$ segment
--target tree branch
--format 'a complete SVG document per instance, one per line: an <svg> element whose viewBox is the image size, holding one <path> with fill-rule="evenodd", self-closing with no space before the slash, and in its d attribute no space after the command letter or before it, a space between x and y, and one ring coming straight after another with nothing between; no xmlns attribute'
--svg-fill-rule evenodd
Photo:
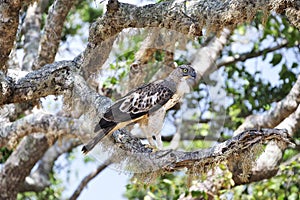
<svg viewBox="0 0 300 200"><path fill-rule="evenodd" d="M0 39L0 69L4 72L8 71L7 70L6 62L13 47L18 27L19 19L19 12L23 4L24 5L32 2L32 0L26 0L24 1L1 1L0 6L1 13L0 28L0 34L1 32Z"/></svg>
<svg viewBox="0 0 300 200"><path fill-rule="evenodd" d="M37 135L31 135L24 138L20 143L16 149L10 156L6 161L3 167L0 172L0 199L16 199L18 190L24 182L26 177L29 175L32 168L42 156L51 144L51 140L48 140L45 136Z"/></svg>
<svg viewBox="0 0 300 200"><path fill-rule="evenodd" d="M24 53L22 65L22 70L29 71L33 70L32 69L32 64L35 57L37 56L40 38L41 21L42 17L42 5L45 1L41 1L38 3L36 2L29 6L27 10L22 32L24 32Z"/></svg>
<svg viewBox="0 0 300 200"><path fill-rule="evenodd" d="M296 110L286 118L278 125L277 124L276 128L283 128L287 129L291 137L293 137L295 133L299 130L300 126L300 104L299 104Z"/></svg>
<svg viewBox="0 0 300 200"><path fill-rule="evenodd" d="M20 102L22 103L11 104L7 104L1 107L0 110L0 116L1 122L9 122L17 120L26 110L30 110L36 105L31 102Z"/></svg>
<svg viewBox="0 0 300 200"><path fill-rule="evenodd" d="M104 49L103 43L107 43L109 38L114 37L124 29L132 27L136 28L157 27L162 27L176 31L187 35L196 36L202 35L202 29L206 28L208 32L213 32L220 33L226 27L230 29L241 23L252 20L255 16L257 12L262 10L266 12L275 11L279 13L288 8L296 7L295 1L291 0L287 2L282 0L272 0L263 3L259 1L228 1L224 2L216 0L210 1L192 1L180 3L174 0L147 5L140 7L112 0L107 3L107 11L104 16L93 23L90 29L89 43L84 53L85 57L84 68L89 68L88 73L95 73L102 65L105 62L97 56Z"/></svg>
<svg viewBox="0 0 300 200"><path fill-rule="evenodd" d="M256 164L253 168L251 174L249 178L251 182L261 180L261 177L270 178L277 174L277 173L279 169L279 165L282 159L284 148L279 145L275 143L269 143L266 147L264 152L260 155L256 162ZM299 129L300 125L300 107L298 104L298 107L295 112L290 115L281 122L276 128L283 128L288 131L290 137L292 137L295 132ZM235 180L236 184L243 184L244 182L240 180Z"/></svg>
<svg viewBox="0 0 300 200"><path fill-rule="evenodd" d="M254 159L249 161L253 163L246 177L240 175L243 171L243 163L248 162L250 158L248 154L248 156L244 156L245 160L237 160L234 156L229 163L229 169L232 173L235 186L253 182L260 181L264 179L268 179L274 176L278 173L280 163L283 155L283 151L286 146L276 142L270 141L262 153L257 160ZM285 128L286 132L291 137L293 136L294 130L298 130L300 125L299 115L300 111L299 106L298 106L297 110L287 118L279 124L276 128ZM207 179L203 182L199 183L194 190L208 191L213 192L218 191L223 188L217 188L217 187L223 185L218 182L218 184L214 184L215 177L224 175L224 172L214 168L214 173L209 175ZM258 152L261 151L258 147ZM251 153L255 153L255 151Z"/></svg>
<svg viewBox="0 0 300 200"><path fill-rule="evenodd" d="M183 141L194 141L201 140L210 141L223 142L227 139L221 137L209 136L195 135L197 136L193 135L183 135L185 136L181 136L180 140ZM171 136L162 136L162 141L167 142L171 142L174 137L174 135L169 135ZM140 138L143 139L147 139L145 138Z"/></svg>
<svg viewBox="0 0 300 200"><path fill-rule="evenodd" d="M102 143L100 148L106 149L106 151L112 152L116 156L110 157L113 163L118 163L126 169L135 173L148 174L146 177L149 177L148 172L157 173L161 173L170 172L186 168L192 173L196 173L195 170L202 173L205 172L222 161L234 158L234 159L249 165L255 160L256 153L252 151L254 146L264 143L271 140L274 140L284 146L291 144L290 138L285 130L271 129L251 130L243 132L236 136L222 143L218 144L211 148L190 152L186 152L171 150L154 151L143 144L138 139L131 136L121 129L121 130L115 132L112 137L114 140L109 142L107 141ZM111 143L115 143L115 147L110 151L107 148L113 144ZM244 160L248 154L248 163ZM248 174L249 172L244 171L243 173ZM254 157L249 157L251 153ZM250 170L252 166L248 166Z"/></svg>
<svg viewBox="0 0 300 200"><path fill-rule="evenodd" d="M269 48L269 47L265 49L260 51L247 53L234 55L235 56L229 56L225 58L219 62L217 64L216 68L218 69L223 66L229 65L237 62L242 61L242 62L248 59L257 57L262 55L265 54L275 51L288 46L288 44L289 44L287 40L285 40L281 42L281 43L276 46Z"/></svg>
<svg viewBox="0 0 300 200"><path fill-rule="evenodd" d="M80 183L72 195L69 199L70 200L76 200L79 196L83 190L92 179L94 178L100 173L109 165L112 164L108 161L98 166L97 169L92 172L85 177Z"/></svg>
<svg viewBox="0 0 300 200"><path fill-rule="evenodd" d="M0 83L3 85L0 88L0 94L2 94L0 98L0 106L4 104L21 102L39 98L47 96L52 94L55 95L63 94L65 92L72 89L73 79L72 73L78 70L76 62L70 61L60 61L46 66L40 69L33 72L29 73L23 78L22 78L16 83L13 82L11 78L6 76L0 72Z"/></svg>
<svg viewBox="0 0 300 200"><path fill-rule="evenodd" d="M254 134L251 132L242 133L243 136L236 137L212 148L207 150L192 152L164 151L152 152L153 151L140 143L140 139L132 138L128 134L121 130L114 133L116 142L110 143L110 148L113 148L113 154L119 156L114 156L114 162L121 163L128 165L128 169L135 171L133 172L140 171L146 172L159 170L162 171L171 171L186 167L191 170L195 163L207 163L213 165L221 160L221 154L226 156L222 158L228 158L226 152L232 156L233 152L237 151L239 152L260 142L264 142L273 137L277 138L279 140L286 140L287 138L286 133L275 130L274 132L262 130ZM97 123L97 116L101 116L101 112L102 114L110 104L110 100L106 97L100 96L89 88L83 78L77 75L73 75L74 89L72 98L78 98L81 103L80 107L86 112L87 116L85 123L92 125L87 127L94 127L93 123ZM85 133L92 132L92 130L85 129ZM211 157L216 157L219 158L215 160ZM254 143L249 143L248 139ZM279 135L283 133L283 137ZM103 145L108 146L104 144L99 145L99 146Z"/></svg>
<svg viewBox="0 0 300 200"><path fill-rule="evenodd" d="M300 24L299 20L300 12L300 6L298 2L298 6L294 8L291 7L287 8L285 14L292 25L294 25L300 32ZM297 2L296 0L295 2Z"/></svg>
<svg viewBox="0 0 300 200"><path fill-rule="evenodd" d="M293 87L290 92L284 99L277 103L275 107L268 112L260 115L254 115L247 117L245 121L235 132L240 131L251 128L258 127L271 127L282 128L289 131L289 135L291 138L300 125L299 115L300 111L299 105L300 97L300 75L297 81ZM282 160L283 152L285 148L275 143L269 143L266 147L264 152L260 155L256 162L256 164L253 168L249 179L252 181L256 181L261 180L261 177L269 178L275 175L279 169L278 166ZM238 184L244 184L245 182L237 177L234 181ZM235 162L233 169L238 167L239 163Z"/></svg>
<svg viewBox="0 0 300 200"><path fill-rule="evenodd" d="M274 0L267 3L248 1L232 1L220 2L216 0L212 1L192 1L187 4L176 4L172 0L142 7L138 7L109 0L107 12L103 18L99 19L91 26L88 46L85 51L83 71L85 78L95 69L99 69L106 59L116 35L125 28L132 27L140 28L147 27L164 27L194 36L201 35L202 28L206 27L208 32L213 31L220 32L225 26L232 27L239 23L253 19L258 10L270 11L272 9L280 13L282 9L287 11L287 6L293 6L295 1L279 0ZM191 152L169 151L154 151L146 147L137 139L132 137L123 130L116 131L113 135L114 140L110 141L113 157L113 161L127 167L129 171L146 173L155 171L162 173L186 168L193 174L203 172L222 161L226 161L231 158L235 158L243 164L245 156L249 160L254 159L252 151L255 145L268 141L274 140L284 147L290 143L287 133L283 130L271 129L264 129L256 131L246 131L225 142L208 149ZM86 82L78 73L80 65L76 62L68 61L54 63L29 74L15 83L11 78L0 72L0 105L25 101L53 94L64 94L67 98L66 91L71 93L71 101L66 99L66 103L76 107L76 102L83 104L74 109L80 115L84 112L88 126L91 130L100 116L111 103L109 99L99 95L89 88ZM0 173L0 197L4 199L15 199L17 192L21 188L35 163L40 159L51 143L44 136L30 135L23 139L17 148L6 162ZM0 10L4 12L0 27L1 38L3 50L0 50L0 69L6 71L4 65L11 50L18 21L18 12L21 6L19 1L0 4ZM30 117L21 119L1 129L1 135L4 143L13 138L4 130L9 129L12 134L14 130L17 137L22 137L27 134L37 131L46 131L64 134L63 130L59 130L62 124L56 124L61 120L65 123L64 119L60 117L53 119L44 115L37 124L30 124ZM57 44L52 50L50 58L54 59L57 49ZM299 82L294 92L296 99L299 95ZM291 97L291 101L285 103L296 102L298 107L299 101ZM280 6L276 9L270 5L275 2ZM70 119L68 128L75 129ZM90 129L85 129L84 134L93 133ZM104 141L99 146L107 147ZM224 33L224 39L231 33ZM248 170L240 172L248 175ZM99 52L104 53L99 58ZM291 112L295 111L294 104ZM26 129L31 131L21 130L22 127ZM248 161L243 165L250 165ZM196 69L199 73L200 66ZM82 131L81 127L76 129ZM212 61L207 65L211 66Z"/></svg>
<svg viewBox="0 0 300 200"><path fill-rule="evenodd" d="M155 74L152 79L156 80L165 78L167 74L169 74L175 67L174 63L174 59L175 43L177 42L183 45L187 42L185 38L182 34L179 34L174 31L166 29L162 29L152 28L154 29L149 29L146 37L144 41L143 41L139 50L135 55L135 61L131 64L130 68L129 79L127 88L127 92L132 89L144 83L144 81L151 70L157 63L150 62L154 60L154 54L157 52L165 52L164 60L162 64L161 63L160 73L155 73L161 75L159 78Z"/></svg>
<svg viewBox="0 0 300 200"><path fill-rule="evenodd" d="M30 191L38 192L42 191L47 187L50 185L49 176L52 170L54 163L57 159L62 154L70 151L75 147L81 144L80 140L74 139L62 139L62 141L58 141L46 151L43 157L39 160L37 169L33 172L29 175L31 176L26 177L24 184L20 187L19 192L23 192Z"/></svg>
<svg viewBox="0 0 300 200"><path fill-rule="evenodd" d="M0 147L6 146L12 148L16 143L19 139L27 135L35 133L47 133L48 136L52 135L53 136L58 137L61 135L65 135L82 136L82 137L86 134L80 129L81 123L79 120L71 118L55 116L54 115L38 113L33 113L12 123L8 123L0 128Z"/></svg>
<svg viewBox="0 0 300 200"><path fill-rule="evenodd" d="M55 0L49 11L49 12L46 23L44 29L44 33L41 39L39 53L38 51L38 56L34 63L33 68L34 69L39 69L40 67L53 62L58 49L59 44L61 40L61 36L63 28L64 23L69 12L72 6L75 4L76 0Z"/></svg>
<svg viewBox="0 0 300 200"><path fill-rule="evenodd" d="M247 131L234 138L209 149L192 152L166 151L161 151L153 152L152 149L147 148L137 139L130 136L122 130L114 132L113 136L115 140L109 145L113 150L113 154L119 156L113 156L113 162L120 163L128 169L134 172L151 172L155 171L164 172L177 170L185 167L192 171L196 169L207 171L206 166L212 166L233 156L234 155L241 155L242 152L246 152L255 144L268 141L269 139L283 140L283 143L288 143L288 137L284 131L276 130ZM73 98L79 98L82 104L83 109L88 108L95 112L90 114L89 110L84 110L87 112L88 118L92 122L84 121L88 124L97 122L96 116L100 116L105 111L107 106L110 104L110 99L100 96L89 88L83 78L75 74L73 78L74 84L74 91ZM90 130L85 133L93 132ZM108 146L105 144L99 144L101 145ZM106 151L110 151L107 148Z"/></svg>
<svg viewBox="0 0 300 200"><path fill-rule="evenodd" d="M232 33L229 29L225 29L221 32L219 37L213 37L205 46L198 50L193 59L192 66L198 71L196 72L200 75L197 77L199 83L200 79L204 78L217 69L215 65L215 64L228 40Z"/></svg>

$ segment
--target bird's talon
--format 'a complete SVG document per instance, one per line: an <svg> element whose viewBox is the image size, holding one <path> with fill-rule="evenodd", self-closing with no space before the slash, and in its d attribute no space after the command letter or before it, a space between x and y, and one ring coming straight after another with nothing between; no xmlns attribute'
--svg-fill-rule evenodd
<svg viewBox="0 0 300 200"><path fill-rule="evenodd" d="M155 145L145 144L145 148L148 148L152 150L152 152L154 152L158 150L159 150Z"/></svg>

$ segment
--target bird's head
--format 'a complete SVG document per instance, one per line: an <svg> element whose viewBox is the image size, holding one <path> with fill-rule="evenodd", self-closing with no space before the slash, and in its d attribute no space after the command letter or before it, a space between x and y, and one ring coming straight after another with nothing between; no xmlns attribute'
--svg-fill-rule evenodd
<svg viewBox="0 0 300 200"><path fill-rule="evenodd" d="M179 71L180 71L183 78L186 79L190 79L195 80L196 78L196 73L195 69L188 65L180 65L182 66L178 66Z"/></svg>
<svg viewBox="0 0 300 200"><path fill-rule="evenodd" d="M191 86L195 83L196 77L196 72L194 68L193 68L189 65L179 65L170 75L171 78L172 76L172 79L179 82L179 81L183 81L183 80L187 81L190 86Z"/></svg>

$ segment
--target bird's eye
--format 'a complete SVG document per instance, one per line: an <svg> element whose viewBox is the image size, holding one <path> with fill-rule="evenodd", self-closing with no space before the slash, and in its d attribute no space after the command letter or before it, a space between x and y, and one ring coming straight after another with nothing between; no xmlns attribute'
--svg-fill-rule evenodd
<svg viewBox="0 0 300 200"><path fill-rule="evenodd" d="M185 73L189 72L188 71L188 69L184 68L183 71Z"/></svg>

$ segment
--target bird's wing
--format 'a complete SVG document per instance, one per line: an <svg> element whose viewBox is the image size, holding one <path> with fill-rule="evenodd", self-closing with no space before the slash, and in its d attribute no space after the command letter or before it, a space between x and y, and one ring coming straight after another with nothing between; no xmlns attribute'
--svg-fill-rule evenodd
<svg viewBox="0 0 300 200"><path fill-rule="evenodd" d="M117 122L123 122L138 118L146 114L152 113L160 108L173 96L174 92L169 88L165 85L163 81L155 81L157 82L150 83L142 86L128 93L126 96L119 100L110 107L104 115L103 117L106 121Z"/></svg>

